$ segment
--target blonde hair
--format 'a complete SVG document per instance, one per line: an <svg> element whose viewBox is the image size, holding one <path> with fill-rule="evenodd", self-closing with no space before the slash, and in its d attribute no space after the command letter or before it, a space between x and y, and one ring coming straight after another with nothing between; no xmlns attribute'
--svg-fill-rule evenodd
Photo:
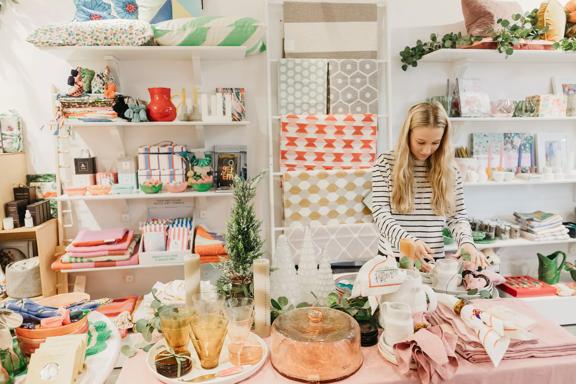
<svg viewBox="0 0 576 384"><path fill-rule="evenodd" d="M454 190L455 180L455 172L453 167L454 157L450 142L451 126L446 112L441 104L437 102L430 103L426 102L412 106L401 130L395 153L395 164L392 173L393 186L391 200L391 205L394 210L402 214L411 213L414 209L414 201L415 189L413 173L414 161L410 148L410 134L413 129L425 127L445 130L438 148L427 161L428 169L428 179L432 188L432 199L431 203L434 213L440 216L450 216L455 210Z"/></svg>

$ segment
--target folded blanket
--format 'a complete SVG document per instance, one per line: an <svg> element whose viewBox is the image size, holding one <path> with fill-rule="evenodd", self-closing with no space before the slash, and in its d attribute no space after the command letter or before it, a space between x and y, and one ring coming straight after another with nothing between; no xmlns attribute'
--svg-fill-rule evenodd
<svg viewBox="0 0 576 384"><path fill-rule="evenodd" d="M118 255L106 255L98 254L92 257L76 257L69 253L63 255L60 260L63 263L75 263L96 262L117 261L121 261L128 260L133 254L137 242L134 238L127 250L122 253Z"/></svg>
<svg viewBox="0 0 576 384"><path fill-rule="evenodd" d="M128 229L122 228L112 228L114 229L96 230L81 230L76 237L71 243L76 247L88 247L108 244L112 244L117 243L122 240L128 231Z"/></svg>
<svg viewBox="0 0 576 384"><path fill-rule="evenodd" d="M194 252L202 257L203 256L214 256L227 255L224 238L216 233L210 232L205 228L199 224L196 229L195 239L194 246Z"/></svg>
<svg viewBox="0 0 576 384"><path fill-rule="evenodd" d="M70 244L67 248L66 246L66 251L70 253L96 252L113 251L125 251L130 244L134 236L134 231L132 230L127 231L122 238L116 242L112 244L108 244L93 246L84 247L84 246L81 247Z"/></svg>
<svg viewBox="0 0 576 384"><path fill-rule="evenodd" d="M71 263L66 263L62 262L60 257L52 263L51 268L56 271L71 269L85 269L96 268L111 267L126 266L139 265L139 260L138 253L136 253L127 260L123 261L105 261L93 262Z"/></svg>

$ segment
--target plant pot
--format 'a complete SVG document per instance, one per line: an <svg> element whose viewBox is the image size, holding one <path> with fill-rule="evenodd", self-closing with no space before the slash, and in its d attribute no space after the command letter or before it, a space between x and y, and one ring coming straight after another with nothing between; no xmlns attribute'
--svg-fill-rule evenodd
<svg viewBox="0 0 576 384"><path fill-rule="evenodd" d="M378 343L378 329L372 321L368 321L364 320L365 321L357 321L360 327L361 337L361 347L367 347L375 345Z"/></svg>
<svg viewBox="0 0 576 384"><path fill-rule="evenodd" d="M250 286L247 284L236 283L232 283L231 289L230 292L230 296L236 298L246 298L250 297Z"/></svg>
<svg viewBox="0 0 576 384"><path fill-rule="evenodd" d="M145 193L148 194L152 194L159 193L162 189L163 185L162 184L152 185L147 185L141 184L140 186L140 190Z"/></svg>
<svg viewBox="0 0 576 384"><path fill-rule="evenodd" d="M201 184L193 184L191 185L192 189L198 192L206 192L210 190L213 186L213 183L203 183Z"/></svg>
<svg viewBox="0 0 576 384"><path fill-rule="evenodd" d="M177 110L171 99L171 92L170 88L157 88L148 88L151 100L146 109L149 121L167 122L174 121L177 115Z"/></svg>

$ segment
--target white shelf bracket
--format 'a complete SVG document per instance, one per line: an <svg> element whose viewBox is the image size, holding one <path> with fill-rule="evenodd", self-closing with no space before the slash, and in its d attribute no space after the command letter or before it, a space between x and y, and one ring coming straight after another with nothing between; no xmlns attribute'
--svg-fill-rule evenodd
<svg viewBox="0 0 576 384"><path fill-rule="evenodd" d="M452 65L452 77L455 78L461 78L465 77L469 69L470 65L470 61L465 59L461 60L459 60L454 62Z"/></svg>

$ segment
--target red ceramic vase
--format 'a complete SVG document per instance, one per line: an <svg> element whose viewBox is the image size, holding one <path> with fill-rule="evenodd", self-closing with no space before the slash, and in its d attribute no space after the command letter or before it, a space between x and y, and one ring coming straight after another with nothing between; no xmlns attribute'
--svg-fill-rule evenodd
<svg viewBox="0 0 576 384"><path fill-rule="evenodd" d="M176 120L177 110L171 99L171 92L170 88L148 88L151 100L146 109L149 121L167 122Z"/></svg>

